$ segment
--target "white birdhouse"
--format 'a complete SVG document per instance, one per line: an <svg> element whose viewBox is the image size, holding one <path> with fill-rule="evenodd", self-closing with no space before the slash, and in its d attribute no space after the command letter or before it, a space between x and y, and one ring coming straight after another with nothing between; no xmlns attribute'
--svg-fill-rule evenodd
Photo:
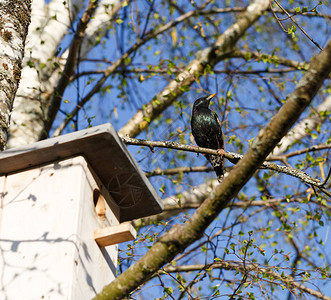
<svg viewBox="0 0 331 300"><path fill-rule="evenodd" d="M107 284L114 279L117 265L118 244L135 238L135 230L128 221L161 212L162 205L155 191L110 124L99 126L9 150L0 153L0 195L1 199L0 222L0 299L91 299Z"/></svg>

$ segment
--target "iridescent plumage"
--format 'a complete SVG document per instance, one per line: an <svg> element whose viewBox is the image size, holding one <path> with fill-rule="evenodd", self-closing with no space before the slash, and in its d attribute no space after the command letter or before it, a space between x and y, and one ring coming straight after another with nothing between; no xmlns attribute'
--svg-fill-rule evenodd
<svg viewBox="0 0 331 300"><path fill-rule="evenodd" d="M217 94L212 94L212 95L200 98L195 101L193 106L191 124L192 133L196 142L198 146L206 148L214 149L218 150L222 153L224 153L224 144L223 135L221 127L221 123L216 113L209 109L210 100ZM213 167L217 175L218 181L221 181L223 174L224 160L223 156L219 156L206 154L205 156L210 163Z"/></svg>

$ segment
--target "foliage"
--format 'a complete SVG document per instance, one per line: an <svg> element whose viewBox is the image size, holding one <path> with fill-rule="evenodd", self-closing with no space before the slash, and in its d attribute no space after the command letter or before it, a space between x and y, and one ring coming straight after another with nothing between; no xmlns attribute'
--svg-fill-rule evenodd
<svg viewBox="0 0 331 300"><path fill-rule="evenodd" d="M118 131L132 135L127 128L143 115L138 123L140 139L168 141L189 145L193 142L190 133L190 115L193 101L202 95L217 92L211 107L217 112L223 124L226 151L245 154L259 132L281 108L306 72L311 58L325 46L329 38L328 26L331 13L325 2L292 0L281 5L276 1L257 18L228 50L226 44L214 46L216 42L234 24L239 24L246 16L245 9L251 2L246 0L197 1L115 1L91 1L86 7L94 8L89 15L83 7L72 13L75 18L57 46L53 57L38 58L38 53L25 54L27 67L37 70L39 80L44 84L51 84L53 78L56 83L46 91L41 88L28 90L32 99L41 99L36 108L46 124L36 136L55 135L110 121ZM331 213L330 183L326 182L323 191L301 182L298 178L260 168L211 224L200 239L192 244L156 273L151 280L138 287L130 296L135 299L214 299L218 298L241 299L299 299L309 297L325 299L330 296L330 235L329 230ZM208 164L202 155L170 149L128 146L144 172L159 171L149 178L161 197L167 201L167 213L140 223L137 240L120 248L118 273L122 273L148 251L161 235L177 224L184 224L195 211L197 207L211 192L200 187L205 181L211 184L216 175L209 168L195 172L187 172L184 167L197 167ZM284 149L276 146L272 160L305 172L323 182L330 174L330 82L326 81L308 109L304 111L297 124L302 134ZM93 34L88 35L88 27L79 30L82 21L93 24L96 6L106 12L108 17ZM203 61L202 71L192 74L191 81L182 80L194 61ZM200 202L196 203L190 196L195 189L200 195ZM165 90L172 81L179 84L178 90ZM52 19L56 25L61 16L59 11ZM233 164L226 161L227 172L233 168ZM72 3L62 3L65 12ZM13 115L13 122L19 122L20 116ZM55 119L49 123L52 113ZM167 175L174 168L174 174Z"/></svg>

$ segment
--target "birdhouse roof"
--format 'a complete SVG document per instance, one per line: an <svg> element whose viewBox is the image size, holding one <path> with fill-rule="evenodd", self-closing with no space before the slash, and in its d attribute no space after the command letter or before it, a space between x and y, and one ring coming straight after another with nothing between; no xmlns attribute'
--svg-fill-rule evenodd
<svg viewBox="0 0 331 300"><path fill-rule="evenodd" d="M159 197L145 175L129 152L126 146L119 137L110 123L98 126L27 145L6 150L0 153L0 176L18 172L55 161L81 155L85 157L89 164L97 175L120 209L120 221L123 222L159 213L163 210L163 206Z"/></svg>

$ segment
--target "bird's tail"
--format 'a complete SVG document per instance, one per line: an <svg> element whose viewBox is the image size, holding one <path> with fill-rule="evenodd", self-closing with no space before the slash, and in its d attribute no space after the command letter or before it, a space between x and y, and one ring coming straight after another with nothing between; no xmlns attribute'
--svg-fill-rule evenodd
<svg viewBox="0 0 331 300"><path fill-rule="evenodd" d="M222 179L224 174L224 169L223 171L224 163L224 158L220 156L213 155L209 155L207 158L213 167L215 172L217 176L218 181L221 182Z"/></svg>

